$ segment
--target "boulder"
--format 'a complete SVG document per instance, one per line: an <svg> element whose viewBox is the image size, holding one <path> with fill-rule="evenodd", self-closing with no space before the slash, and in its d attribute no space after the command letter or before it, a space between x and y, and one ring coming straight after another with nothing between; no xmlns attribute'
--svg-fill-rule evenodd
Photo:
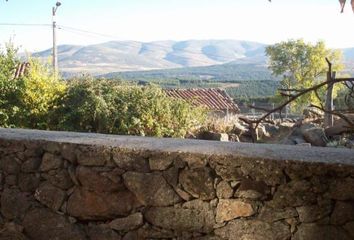
<svg viewBox="0 0 354 240"><path fill-rule="evenodd" d="M330 136L340 135L347 132L353 131L353 127L352 127L343 119L336 119L334 122L333 126L325 129L325 132L327 136L332 137ZM346 115L350 121L354 122L354 114L349 114L347 115Z"/></svg>
<svg viewBox="0 0 354 240"><path fill-rule="evenodd" d="M328 141L325 132L323 128L315 127L313 128L307 129L303 131L302 132L303 136L306 141L310 143L314 146L318 146L325 147Z"/></svg>

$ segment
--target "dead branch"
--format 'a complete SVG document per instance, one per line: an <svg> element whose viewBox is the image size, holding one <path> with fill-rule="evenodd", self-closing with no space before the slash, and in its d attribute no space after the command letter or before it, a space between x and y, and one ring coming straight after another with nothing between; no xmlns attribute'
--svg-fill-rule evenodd
<svg viewBox="0 0 354 240"><path fill-rule="evenodd" d="M250 123L254 124L254 128L256 129L262 121L264 121L272 114L279 111L281 112L286 106L300 97L311 92L316 91L321 88L328 85L338 83L345 82L349 82L347 81L354 83L354 78L334 78L336 79L331 79L313 86L312 87L300 90L301 89L296 89L297 93L293 95L288 95L289 99L280 105L275 108L268 110L270 109L262 109L267 112L259 118L254 120L242 118L239 119L250 125L252 124ZM343 115L342 114L335 112L334 116L335 115L336 115L340 117L339 115ZM290 91L292 91L289 89L285 89ZM260 110L262 110L261 107Z"/></svg>
<svg viewBox="0 0 354 240"><path fill-rule="evenodd" d="M345 121L347 123L348 123L351 128L354 128L354 121L353 121L350 119L343 113L337 110L331 111L329 111L325 109L322 107L317 106L317 105L312 104L309 106L320 110L326 113L328 113L339 117Z"/></svg>

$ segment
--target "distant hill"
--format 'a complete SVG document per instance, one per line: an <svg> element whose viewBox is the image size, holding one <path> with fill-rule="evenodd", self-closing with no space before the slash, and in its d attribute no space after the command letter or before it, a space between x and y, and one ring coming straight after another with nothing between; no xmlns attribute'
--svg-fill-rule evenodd
<svg viewBox="0 0 354 240"><path fill-rule="evenodd" d="M58 46L59 65L62 73L67 76L74 75L81 73L89 73L93 75L100 75L112 72L124 72L154 70L211 66L227 64L253 64L264 65L266 62L265 50L266 44L248 41L230 40L189 40L187 41L162 41L148 42L126 41L114 41L85 46L73 45L62 45ZM354 48L348 48L343 50L346 63L351 72L354 66ZM47 60L51 55L52 51L50 49L40 52L34 53L33 56ZM229 66L225 66L221 68L229 68Z"/></svg>
<svg viewBox="0 0 354 240"><path fill-rule="evenodd" d="M254 63L265 62L264 52L265 44L247 41L229 40L190 40L188 41L165 41L149 42L123 41L114 41L87 46L65 45L58 46L59 65L62 72L73 73L87 72L95 75L112 72L129 71L137 71L157 69L180 68L187 67L216 65L231 62ZM51 55L51 48L45 51L34 53L33 56L48 59Z"/></svg>

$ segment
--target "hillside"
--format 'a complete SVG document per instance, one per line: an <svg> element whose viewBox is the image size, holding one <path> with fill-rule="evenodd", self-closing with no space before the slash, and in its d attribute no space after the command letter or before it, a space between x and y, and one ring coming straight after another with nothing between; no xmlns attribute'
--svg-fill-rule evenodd
<svg viewBox="0 0 354 240"><path fill-rule="evenodd" d="M236 64L265 64L266 62L264 51L266 44L248 41L230 40L188 40L186 41L162 41L148 42L126 41L114 41L98 44L85 46L73 45L62 45L58 46L59 65L62 73L66 76L70 76L80 73L89 73L93 75L99 75L114 72L144 71L149 70L182 68L199 67L217 65L221 65L227 63ZM343 49L347 69L351 71L354 69L354 48ZM33 56L41 58L47 61L51 54L51 49L40 52L34 53ZM217 70L225 70L225 67Z"/></svg>
<svg viewBox="0 0 354 240"><path fill-rule="evenodd" d="M176 68L215 65L231 62L253 63L265 61L264 52L265 44L247 41L227 40L191 40L187 41L167 41L147 42L125 41L115 41L86 46L66 45L62 45L58 47L59 64L61 71L68 74L84 72L90 73L95 75L112 72L129 71L136 71L158 69ZM36 57L47 59L51 56L51 49L33 54Z"/></svg>

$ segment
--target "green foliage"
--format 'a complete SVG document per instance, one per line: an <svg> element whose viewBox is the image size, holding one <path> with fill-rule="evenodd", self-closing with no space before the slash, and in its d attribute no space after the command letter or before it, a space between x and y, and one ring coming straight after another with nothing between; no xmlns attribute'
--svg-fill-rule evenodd
<svg viewBox="0 0 354 240"><path fill-rule="evenodd" d="M48 66L41 64L37 59L29 59L30 66L26 74L22 77L23 87L21 97L21 109L17 118L19 122L18 126L28 128L47 129L48 111L55 107L54 104L56 100L65 90L66 86L64 82L53 76Z"/></svg>
<svg viewBox="0 0 354 240"><path fill-rule="evenodd" d="M16 56L15 58L17 50L13 47L11 43L7 43L4 49L0 49L0 126L7 127L11 125L12 120L16 115L19 110L21 90L23 86L22 80L13 80L14 71L16 67L19 62Z"/></svg>
<svg viewBox="0 0 354 240"><path fill-rule="evenodd" d="M64 91L66 85L52 76L48 68L37 61L33 59L29 60L30 66L24 75L15 79L14 74L17 67L20 62L17 56L17 50L10 44L6 44L5 49L0 52L0 126L5 127L36 128L46 129L47 116L49 109L53 107L53 102L60 93Z"/></svg>
<svg viewBox="0 0 354 240"><path fill-rule="evenodd" d="M314 85L320 81L325 81L326 73L328 70L328 66L325 59L327 58L333 63L333 70L336 71L340 70L344 67L341 62L341 52L337 50L333 50L326 48L325 44L321 41L315 44L306 43L302 40L289 40L289 41L276 44L266 48L266 53L269 58L269 67L275 76L282 76L281 87L283 88L292 89L294 88L299 89L308 88ZM294 111L301 111L304 107L310 103L318 104L319 101L314 92L306 95L297 99L293 105L291 106ZM319 95L323 97L324 90L322 90L322 94Z"/></svg>
<svg viewBox="0 0 354 240"><path fill-rule="evenodd" d="M352 91L348 88L344 86L339 90L338 95L338 97L336 98L334 103L336 107L336 109L347 109L353 111L354 111L354 95Z"/></svg>
<svg viewBox="0 0 354 240"><path fill-rule="evenodd" d="M237 87L227 88L226 90L230 97L231 97L237 100L237 101L242 100L248 100L258 98L264 98L273 96L276 92L276 91L279 86L279 81L266 80L262 80L260 81L253 81L241 82L239 86Z"/></svg>
<svg viewBox="0 0 354 240"><path fill-rule="evenodd" d="M264 65L256 64L233 64L226 64L200 67L194 67L171 69L160 70L142 71L132 72L110 73L103 76L112 79L118 78L128 80L150 82L159 82L163 84L174 86L184 85L186 87L190 87L188 83L194 85L201 82L207 83L211 83L241 81L266 80L276 80L279 78L272 76L270 71Z"/></svg>
<svg viewBox="0 0 354 240"><path fill-rule="evenodd" d="M115 81L87 79L75 79L69 83L67 91L57 103L57 108L52 112L51 123L52 128L60 130L97 132L103 133L122 134L165 137L169 136L174 137L183 137L189 129L203 122L205 115L205 111L199 108L195 108L185 102L168 98L160 88L151 85L143 87L134 85L124 85Z"/></svg>
<svg viewBox="0 0 354 240"><path fill-rule="evenodd" d="M1 92L0 99L0 125L6 127L11 126L25 128L46 128L46 124L48 111L52 106L52 104L58 94L64 90L65 85L61 82L52 77L47 67L41 65L38 61L30 60L30 67L24 76L14 79L14 72L19 61L16 56L16 50L11 45L7 45L5 53L0 53L1 65L0 76L1 74L0 83Z"/></svg>

